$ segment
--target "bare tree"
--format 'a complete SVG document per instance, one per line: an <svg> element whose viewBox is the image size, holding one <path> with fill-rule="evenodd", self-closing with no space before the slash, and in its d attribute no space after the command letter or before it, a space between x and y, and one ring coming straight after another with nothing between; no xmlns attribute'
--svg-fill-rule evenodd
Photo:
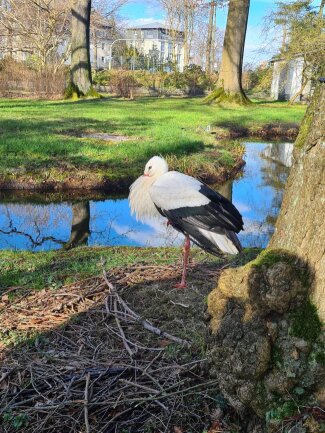
<svg viewBox="0 0 325 433"><path fill-rule="evenodd" d="M192 53L193 63L199 65L207 71L207 62L206 58L207 54L207 44L209 23L208 20L207 13L210 9L207 7L201 7L197 14L195 18L195 24L192 42ZM216 27L214 33L212 40L211 50L208 55L209 58L211 58L210 64L214 66L215 69L218 69L216 65L218 59L221 55L222 46L224 34L221 30Z"/></svg>
<svg viewBox="0 0 325 433"><path fill-rule="evenodd" d="M36 68L40 70L51 67L56 71L63 66L69 54L69 43L68 43L70 31L69 3L62 0L53 1L53 0L8 0L0 2L0 50L5 55L16 58L18 60L24 60L27 54Z"/></svg>

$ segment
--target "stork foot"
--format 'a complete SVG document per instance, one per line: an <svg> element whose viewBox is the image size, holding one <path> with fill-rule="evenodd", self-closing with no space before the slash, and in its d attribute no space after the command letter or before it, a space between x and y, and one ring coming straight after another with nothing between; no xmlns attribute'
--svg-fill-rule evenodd
<svg viewBox="0 0 325 433"><path fill-rule="evenodd" d="M180 289L185 289L187 287L186 282L183 282L182 280L182 282L175 284L175 288Z"/></svg>

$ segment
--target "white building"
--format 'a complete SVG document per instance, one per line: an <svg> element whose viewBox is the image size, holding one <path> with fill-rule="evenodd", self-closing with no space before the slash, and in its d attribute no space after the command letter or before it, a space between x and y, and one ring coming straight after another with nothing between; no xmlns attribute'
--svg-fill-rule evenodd
<svg viewBox="0 0 325 433"><path fill-rule="evenodd" d="M275 59L270 62L273 64L273 71L271 89L271 97L275 100L290 100L302 86L302 75L304 64L304 60L301 56L296 58L289 61L282 59ZM310 96L311 92L311 82L309 81L303 91L303 94L295 101L304 100Z"/></svg>
<svg viewBox="0 0 325 433"><path fill-rule="evenodd" d="M153 23L144 25L132 27L128 29L126 33L127 45L130 47L135 47L140 54L148 57L148 61L150 62L150 58L155 58L160 65L175 61L180 72L184 71L184 32L171 30L160 23Z"/></svg>

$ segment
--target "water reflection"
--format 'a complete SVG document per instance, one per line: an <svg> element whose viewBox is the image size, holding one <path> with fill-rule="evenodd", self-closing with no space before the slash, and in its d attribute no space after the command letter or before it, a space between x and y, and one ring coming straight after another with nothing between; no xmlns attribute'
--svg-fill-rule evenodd
<svg viewBox="0 0 325 433"><path fill-rule="evenodd" d="M263 153L265 157L269 158L287 167L291 167L292 163L293 143L271 143L267 144L265 149Z"/></svg>
<svg viewBox="0 0 325 433"><path fill-rule="evenodd" d="M42 204L0 203L0 248L35 251L74 247L78 245L90 245L166 246L177 245L183 241L182 236L176 233L171 227L167 227L164 218L149 220L144 224L137 222L130 214L127 198L110 199ZM246 147L246 164L243 175L236 180L217 187L220 193L233 201L243 215L246 230L239 235L244 246L265 247L274 230L274 226L281 204L284 185L288 175L289 147L285 144L248 143ZM277 154L281 163L276 162ZM286 146L286 151L280 146Z"/></svg>

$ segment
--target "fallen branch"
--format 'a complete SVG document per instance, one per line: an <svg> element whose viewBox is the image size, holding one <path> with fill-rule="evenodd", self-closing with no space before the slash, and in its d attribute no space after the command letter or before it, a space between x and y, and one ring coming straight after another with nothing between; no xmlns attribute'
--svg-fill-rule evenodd
<svg viewBox="0 0 325 433"><path fill-rule="evenodd" d="M87 373L86 377L86 381L84 397L85 402L84 405L84 415L85 421L86 433L90 433L90 428L88 414L89 393L89 387L90 377L90 373Z"/></svg>
<svg viewBox="0 0 325 433"><path fill-rule="evenodd" d="M188 341L180 338L168 333L153 325L147 320L142 318L130 308L120 296L117 292L113 284L109 282L106 271L104 269L103 274L106 283L110 290L109 294L106 299L105 302L107 313L114 316L116 321L119 316L125 321L128 319L134 322L138 323L142 325L144 329L157 335L163 338L165 338L178 344L184 345L186 347L190 347L191 343ZM122 311L117 309L117 303L122 307ZM120 331L121 332L119 321L117 321ZM129 348L128 352L131 354L132 350ZM123 343L124 343L125 337L123 330L122 330L124 337ZM115 308L110 308L110 305L114 307Z"/></svg>

